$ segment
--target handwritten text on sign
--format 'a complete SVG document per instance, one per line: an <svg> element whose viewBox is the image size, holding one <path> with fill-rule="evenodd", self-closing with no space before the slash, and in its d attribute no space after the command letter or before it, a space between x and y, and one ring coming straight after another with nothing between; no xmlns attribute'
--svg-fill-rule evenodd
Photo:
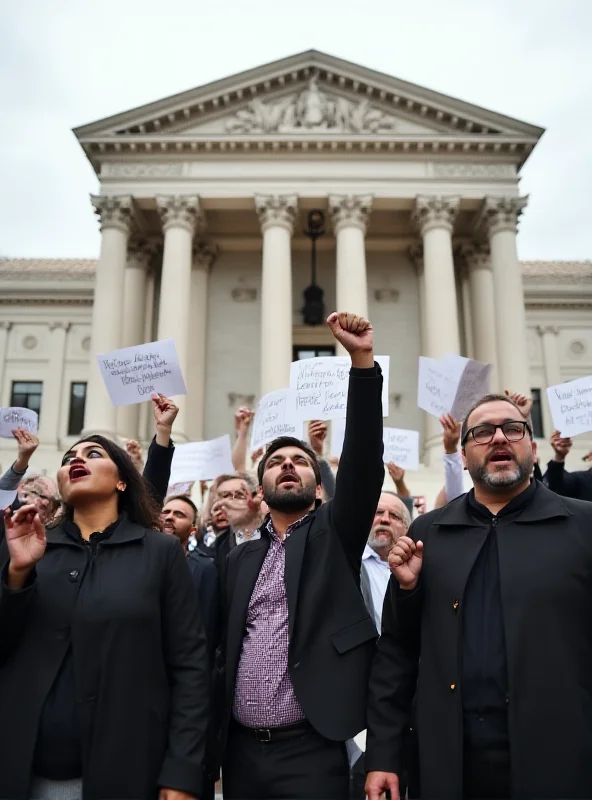
<svg viewBox="0 0 592 800"><path fill-rule="evenodd" d="M211 440L199 442L193 442L176 446L171 467L170 484L201 480L209 480L225 473L233 474L234 470L232 464L230 439L228 435Z"/></svg>
<svg viewBox="0 0 592 800"><path fill-rule="evenodd" d="M393 462L398 466L408 470L419 470L419 431L393 428L383 428L383 435L384 450L383 459L385 462Z"/></svg>
<svg viewBox="0 0 592 800"><path fill-rule="evenodd" d="M295 403L294 393L289 389L281 389L266 394L260 400L253 423L251 443L251 449L255 450L266 445L278 436L290 436L302 439L303 433L303 424L301 420L296 420L294 415Z"/></svg>
<svg viewBox="0 0 592 800"><path fill-rule="evenodd" d="M290 387L295 393L295 417L303 421L339 419L346 416L348 386L351 361L349 357L319 357L292 362L290 376ZM388 416L389 356L376 356L375 360L380 365L383 375L383 391L382 396L383 416Z"/></svg>
<svg viewBox="0 0 592 800"><path fill-rule="evenodd" d="M449 355L442 359L435 359L420 357L418 379L418 406L438 417L450 412L455 419L462 420L476 400L488 393L492 366L454 355Z"/></svg>
<svg viewBox="0 0 592 800"><path fill-rule="evenodd" d="M38 429L38 416L36 412L28 408L14 407L0 408L0 437L9 438L13 437L12 431L18 428L22 428L32 434L36 434Z"/></svg>
<svg viewBox="0 0 592 800"><path fill-rule="evenodd" d="M569 437L592 431L592 376L589 376L547 388L547 393L554 425L563 437Z"/></svg>
<svg viewBox="0 0 592 800"><path fill-rule="evenodd" d="M168 397L177 395L188 394L179 363L173 338L169 339L121 349L96 356L104 382L114 406L122 406L150 400L153 393L161 393Z"/></svg>

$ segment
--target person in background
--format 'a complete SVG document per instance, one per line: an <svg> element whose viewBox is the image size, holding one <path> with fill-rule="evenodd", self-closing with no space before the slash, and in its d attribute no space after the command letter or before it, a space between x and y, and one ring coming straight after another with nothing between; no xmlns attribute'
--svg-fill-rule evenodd
<svg viewBox="0 0 592 800"><path fill-rule="evenodd" d="M444 462L445 484L436 499L434 508L439 508L465 493L464 482L464 468L459 446L461 431L461 423L456 421L451 414L445 414L439 420L443 430Z"/></svg>
<svg viewBox="0 0 592 800"><path fill-rule="evenodd" d="M167 494L171 470L171 465L174 453L174 444L171 438L172 427L178 412L178 408L171 399L161 394L155 394L151 396L155 425L155 436L151 442L143 472L144 477L152 488L152 494L160 507L163 503Z"/></svg>
<svg viewBox="0 0 592 800"><path fill-rule="evenodd" d="M144 468L144 463L142 447L138 441L134 440L127 440L125 443L125 448L132 461L140 473L142 473Z"/></svg>
<svg viewBox="0 0 592 800"><path fill-rule="evenodd" d="M236 472L246 472L246 461L248 445L249 432L254 416L254 412L244 407L240 407L234 416L235 429L236 437L232 452L232 464Z"/></svg>
<svg viewBox="0 0 592 800"><path fill-rule="evenodd" d="M182 548L176 539L159 531L159 510L146 483L124 450L101 435L91 435L75 443L64 455L57 479L64 509L57 525L46 530L35 505L25 505L12 514L5 511L6 536L0 547L0 717L11 723L0 727L0 798L85 798L100 800L190 800L200 797L209 700L209 660L195 592Z"/></svg>
<svg viewBox="0 0 592 800"><path fill-rule="evenodd" d="M592 450L582 460L589 465L587 469L569 472L565 468L565 461L573 445L572 438L561 437L560 431L555 431L550 438L550 443L554 451L553 459L548 462L546 471L543 477L543 481L548 488L560 495L576 499L592 501Z"/></svg>
<svg viewBox="0 0 592 800"><path fill-rule="evenodd" d="M404 733L413 706L418 740L421 797L436 800L486 798L592 798L592 724L592 537L592 504L558 496L532 477L536 447L530 425L512 399L503 395L488 395L475 404L464 421L461 433L464 460L475 489L414 521L408 536L399 539L388 558L393 574L383 608L382 631L373 663L369 689L366 792L369 800L377 800L386 789L398 798Z"/></svg>
<svg viewBox="0 0 592 800"><path fill-rule="evenodd" d="M324 499L328 500L333 498L335 491L336 480L332 468L324 456L324 447L328 432L327 424L323 421L314 420L309 422L308 427L308 435L311 447L317 456L321 477L322 486L324 493Z"/></svg>
<svg viewBox="0 0 592 800"><path fill-rule="evenodd" d="M19 484L23 478L28 468L30 460L39 444L39 439L33 434L22 428L17 428L11 432L18 443L17 458L4 474L0 478L0 490L9 491L16 490Z"/></svg>
<svg viewBox="0 0 592 800"><path fill-rule="evenodd" d="M219 569L227 556L236 546L252 539L261 537L259 528L262 522L261 505L262 497L256 490L249 475L244 473L235 475L221 475L216 480L216 501L212 509L212 519L218 530L214 547L215 552L214 559ZM225 524L224 529L219 528Z"/></svg>

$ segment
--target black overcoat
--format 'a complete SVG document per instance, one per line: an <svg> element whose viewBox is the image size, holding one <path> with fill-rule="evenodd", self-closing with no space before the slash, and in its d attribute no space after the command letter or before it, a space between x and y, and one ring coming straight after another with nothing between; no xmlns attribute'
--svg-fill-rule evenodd
<svg viewBox="0 0 592 800"><path fill-rule="evenodd" d="M560 497L538 482L535 494L518 516L507 522L501 517L496 525L509 683L508 708L513 798L592 798L592 503ZM383 612L383 629L371 670L366 769L396 772L401 768L403 732L408 722L414 695L422 798L462 798L463 738L461 643L464 593L468 577L489 530L488 521L475 521L465 494L443 508L416 519L410 530L413 538L424 542L424 561L419 584L413 592L401 592L392 577Z"/></svg>
<svg viewBox="0 0 592 800"><path fill-rule="evenodd" d="M0 599L0 798L27 799L33 754L42 707L70 645L73 651L76 701L81 725L84 800L148 800L157 796L159 786L178 789L199 797L208 709L208 659L205 636L184 551L176 538L132 524L124 515L110 538L99 544L93 558L90 547L60 527L47 530L47 549L23 591L9 592L5 583L8 555L5 541L0 548L3 566Z"/></svg>

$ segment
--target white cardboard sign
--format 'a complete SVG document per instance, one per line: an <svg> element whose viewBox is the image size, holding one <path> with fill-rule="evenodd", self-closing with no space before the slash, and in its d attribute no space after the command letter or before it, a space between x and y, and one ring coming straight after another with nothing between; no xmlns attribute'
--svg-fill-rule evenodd
<svg viewBox="0 0 592 800"><path fill-rule="evenodd" d="M339 419L346 416L347 398L351 360L348 356L332 356L299 360L292 363L290 374L290 388L295 392L295 418L302 421ZM380 365L383 375L383 389L382 394L383 416L388 416L389 410L389 374L390 356L375 356L375 361Z"/></svg>
<svg viewBox="0 0 592 800"><path fill-rule="evenodd" d="M224 473L234 473L234 468L232 464L230 438L227 434L216 439L199 442L193 442L176 446L173 457L169 484L203 480L211 480Z"/></svg>
<svg viewBox="0 0 592 800"><path fill-rule="evenodd" d="M15 499L17 495L17 489L13 490L0 490L0 511L8 508Z"/></svg>
<svg viewBox="0 0 592 800"><path fill-rule="evenodd" d="M264 446L279 436L290 436L303 439L303 421L295 418L295 395L291 390L286 388L268 393L261 398L253 422L251 441L251 451L256 450Z"/></svg>
<svg viewBox="0 0 592 800"><path fill-rule="evenodd" d="M563 437L569 437L592 431L592 376L588 376L547 388L547 394L554 425Z"/></svg>
<svg viewBox="0 0 592 800"><path fill-rule="evenodd" d="M168 397L187 394L187 390L178 360L174 340L169 339L125 348L96 356L104 382L114 406L123 406L148 401L153 393L160 393Z"/></svg>
<svg viewBox="0 0 592 800"><path fill-rule="evenodd" d="M419 431L393 428L383 428L383 435L384 450L383 459L385 463L392 462L403 469L410 470L419 470Z"/></svg>
<svg viewBox="0 0 592 800"><path fill-rule="evenodd" d="M0 408L0 437L7 438L13 438L12 431L19 427L24 429L30 433L36 434L38 429L38 416L36 412L27 408L15 407Z"/></svg>
<svg viewBox="0 0 592 800"><path fill-rule="evenodd" d="M443 359L419 358L418 389L418 406L433 415L439 417L449 412L456 420L463 420L473 403L489 392L491 365L486 364L455 355L448 355Z"/></svg>

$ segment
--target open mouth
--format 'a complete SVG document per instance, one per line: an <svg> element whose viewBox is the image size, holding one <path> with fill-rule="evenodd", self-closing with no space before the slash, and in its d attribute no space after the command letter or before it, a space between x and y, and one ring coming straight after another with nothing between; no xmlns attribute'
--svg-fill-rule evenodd
<svg viewBox="0 0 592 800"><path fill-rule="evenodd" d="M77 464L72 466L69 472L69 477L71 481L86 477L90 474L89 470L82 464Z"/></svg>
<svg viewBox="0 0 592 800"><path fill-rule="evenodd" d="M299 485L300 482L296 475L288 474L281 477L278 481L278 485Z"/></svg>
<svg viewBox="0 0 592 800"><path fill-rule="evenodd" d="M496 451L489 457L488 461L495 464L506 465L511 464L514 460L513 455L507 451Z"/></svg>

